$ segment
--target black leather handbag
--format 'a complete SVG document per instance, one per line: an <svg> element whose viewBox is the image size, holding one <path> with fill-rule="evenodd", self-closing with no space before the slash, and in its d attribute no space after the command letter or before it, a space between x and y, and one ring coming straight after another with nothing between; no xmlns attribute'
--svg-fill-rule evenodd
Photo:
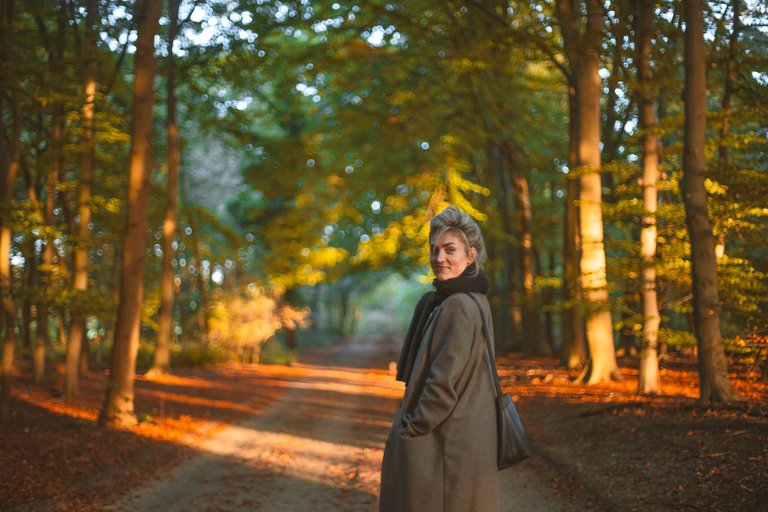
<svg viewBox="0 0 768 512"><path fill-rule="evenodd" d="M483 332L486 344L489 365L495 385L497 416L497 465L499 470L505 469L522 461L530 456L530 451L524 428L511 396L502 392L500 384L484 314L481 305L474 296L468 294L476 304L480 312Z"/></svg>

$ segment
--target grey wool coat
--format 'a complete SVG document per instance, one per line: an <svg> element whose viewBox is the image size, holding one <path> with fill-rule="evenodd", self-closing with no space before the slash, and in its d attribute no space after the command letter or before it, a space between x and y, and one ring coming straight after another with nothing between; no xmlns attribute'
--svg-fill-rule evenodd
<svg viewBox="0 0 768 512"><path fill-rule="evenodd" d="M400 408L396 414L385 447L382 466L379 511L384 512L493 512L501 510L499 482L500 476L496 463L496 423L495 394L479 311L472 298L463 293L454 293L445 299L432 313L424 328ZM490 320L491 314L486 295L474 293L484 310L485 318Z"/></svg>

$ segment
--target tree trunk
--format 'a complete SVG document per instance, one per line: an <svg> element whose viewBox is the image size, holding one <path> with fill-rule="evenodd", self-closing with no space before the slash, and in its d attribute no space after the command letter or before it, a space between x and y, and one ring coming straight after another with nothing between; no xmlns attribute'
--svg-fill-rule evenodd
<svg viewBox="0 0 768 512"><path fill-rule="evenodd" d="M45 189L46 195L42 215L45 226L51 231L55 225L55 219L54 212L58 179L63 159L63 136L65 123L64 108L61 102L56 102L52 107L51 141L51 162L48 170ZM36 338L33 356L33 371L35 383L39 384L43 382L45 376L46 352L47 348L50 343L49 330L49 305L46 297L42 297L37 304L36 319L37 325ZM59 76L63 71L63 57L66 38L67 20L63 5L58 8L58 42L57 47L50 52L53 74ZM52 269L54 264L55 240L53 236L47 236L45 242L45 246L43 250L42 267L39 276L39 287L42 291L52 284Z"/></svg>
<svg viewBox="0 0 768 512"><path fill-rule="evenodd" d="M95 56L96 48L96 24L98 19L97 0L88 0L86 7L87 11L86 17L85 38L83 49L84 63L84 99L81 116L82 129L80 170L78 196L78 212L79 222L75 239L76 243L73 256L74 266L72 278L74 305L72 309L69 335L66 352L64 395L68 397L75 397L79 391L79 373L82 343L85 334L88 274L91 205L94 170L94 124L96 81Z"/></svg>
<svg viewBox="0 0 768 512"><path fill-rule="evenodd" d="M721 336L718 289L717 284L717 266L714 248L715 243L707 207L707 198L705 186L706 160L704 152L706 135L706 52L704 39L703 4L701 0L685 0L684 7L686 25L685 34L685 122L682 189L688 230L691 246L691 265L692 269L694 332L697 340L700 381L700 398L702 402L730 402L737 397L728 380L727 365Z"/></svg>
<svg viewBox="0 0 768 512"><path fill-rule="evenodd" d="M725 171L729 165L728 145L727 140L729 133L730 110L733 95L736 72L736 60L738 49L738 41L742 26L740 19L741 0L732 0L733 19L732 26L732 31L729 40L724 89L722 100L722 122L720 131L719 152L719 166L721 171Z"/></svg>
<svg viewBox="0 0 768 512"><path fill-rule="evenodd" d="M495 345L501 352L518 349L521 338L521 326L513 321L516 304L515 296L516 282L516 274L512 256L513 248L510 240L514 238L514 228L512 218L512 210L509 192L511 188L507 172L502 163L500 151L491 138L491 131L486 120L485 124L489 147L487 152L491 167L491 173L496 176L496 200L504 236L499 239L496 245L498 256L499 252L502 260L501 274L495 289L500 305L495 323Z"/></svg>
<svg viewBox="0 0 768 512"><path fill-rule="evenodd" d="M62 348L66 346L66 331L65 320L64 315L65 317L65 313L62 309L57 316L57 335L59 344Z"/></svg>
<svg viewBox="0 0 768 512"><path fill-rule="evenodd" d="M54 210L55 204L55 197L59 171L62 159L64 120L63 107L60 103L53 106L52 133L51 137L52 151L52 159L47 175L45 203L43 207L43 217L46 228L52 229L55 224ZM33 354L33 371L35 383L39 384L43 382L45 375L46 351L50 343L49 332L49 305L46 297L41 297L37 304L36 317L37 328L36 333L36 339ZM47 237L42 255L42 266L39 276L39 286L42 291L52 284L51 273L54 263L55 242L53 237Z"/></svg>
<svg viewBox="0 0 768 512"><path fill-rule="evenodd" d="M162 268L157 341L153 365L147 374L152 375L164 374L170 372L170 348L173 332L174 289L173 285L174 269L172 265L173 255L173 242L176 235L177 223L180 153L181 153L179 131L176 116L176 66L174 54L170 51L167 60L167 120L166 127L167 137L168 169L166 206L162 237ZM168 31L168 47L172 49L178 30L180 0L171 0L169 7L170 23Z"/></svg>
<svg viewBox="0 0 768 512"><path fill-rule="evenodd" d="M15 78L15 67L10 53L11 43L12 0L0 0L0 64L4 70L4 78L9 94L10 111L8 115L11 122L10 131L5 128L5 97L0 97L0 204L7 208L13 198L13 192L20 165L21 153L21 108L18 87ZM16 313L11 287L10 253L11 247L11 228L7 212L0 214L0 297L4 330L2 349L2 359L0 363L0 421L6 420L10 414L10 393L14 360Z"/></svg>
<svg viewBox="0 0 768 512"><path fill-rule="evenodd" d="M563 257L563 282L562 289L563 311L561 318L563 335L561 360L569 370L583 366L587 359L582 308L582 299L578 281L580 256L579 213L578 199L579 195L579 180L574 176L578 163L578 115L575 84L573 72L568 78L569 132L568 159L569 174L566 178ZM574 26L575 20L570 3L566 0L557 0L556 6L568 60L573 63L578 59L575 53L576 37Z"/></svg>
<svg viewBox="0 0 768 512"><path fill-rule="evenodd" d="M515 203L519 220L519 228L520 252L519 256L523 297L522 312L523 334L522 342L523 352L529 355L551 355L550 348L544 339L539 305L535 290L535 281L534 248L532 230L532 218L531 203L528 182L520 166L513 148L508 147L505 153L506 159L509 165L512 186L515 196Z"/></svg>
<svg viewBox="0 0 768 512"><path fill-rule="evenodd" d="M637 53L637 70L639 117L640 127L642 131L642 165L643 213L640 239L641 269L641 291L643 318L643 325L638 384L638 393L643 394L655 394L659 392L658 337L660 318L657 296L655 258L656 253L658 195L657 182L659 174L658 165L658 135L656 131L658 127L653 100L650 63L652 30L655 3L650 0L638 0L638 10L634 15Z"/></svg>
<svg viewBox="0 0 768 512"><path fill-rule="evenodd" d="M78 374L81 375L87 373L91 370L91 343L86 333L84 333L80 352L80 356L78 362Z"/></svg>
<svg viewBox="0 0 768 512"><path fill-rule="evenodd" d="M155 75L154 38L162 8L162 0L143 0L137 3L138 38L136 43L133 116L131 131L131 144L126 226L123 241L123 252L119 301L115 331L105 398L99 420L101 425L122 425L135 423L134 404L134 383L136 359L139 342L147 223L148 217L149 189L152 154L153 109L155 98L153 83Z"/></svg>
<svg viewBox="0 0 768 512"><path fill-rule="evenodd" d="M580 288L586 303L586 336L589 353L589 362L583 377L589 385L618 377L618 367L616 361L609 298L607 287L606 261L603 237L600 134L601 114L600 110L601 80L599 75L601 38L603 30L602 4L596 0L586 0L587 22L583 38L577 49L577 63L573 68L576 86L578 143L577 148L579 169L580 209L579 226L581 247L580 270Z"/></svg>

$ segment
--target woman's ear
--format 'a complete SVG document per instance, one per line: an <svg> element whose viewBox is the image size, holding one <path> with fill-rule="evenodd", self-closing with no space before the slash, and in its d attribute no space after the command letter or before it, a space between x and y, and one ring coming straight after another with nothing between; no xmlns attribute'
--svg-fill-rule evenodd
<svg viewBox="0 0 768 512"><path fill-rule="evenodd" d="M477 256L477 251L474 247L470 247L469 251L470 261L471 259L470 264L475 262L474 261L476 260Z"/></svg>

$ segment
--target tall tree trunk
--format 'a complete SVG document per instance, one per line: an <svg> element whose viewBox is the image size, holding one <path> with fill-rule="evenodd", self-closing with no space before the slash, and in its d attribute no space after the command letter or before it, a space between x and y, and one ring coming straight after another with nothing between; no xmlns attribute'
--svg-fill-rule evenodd
<svg viewBox="0 0 768 512"><path fill-rule="evenodd" d="M561 318L563 335L561 360L569 370L583 366L587 360L583 315L581 306L582 300L578 279L580 254L579 215L578 199L579 195L579 181L573 174L578 165L578 116L575 78L572 71L568 78L569 131L568 162L570 173L566 179L563 254L563 282L562 289L563 311ZM557 6L566 52L570 62L575 62L577 58L575 52L575 37L571 4L566 0L558 0Z"/></svg>
<svg viewBox="0 0 768 512"><path fill-rule="evenodd" d="M81 349L85 333L88 275L89 244L90 234L91 204L94 172L94 124L96 81L95 56L96 48L96 24L98 17L97 0L87 0L87 8L84 46L82 50L84 58L84 99L81 116L82 129L80 170L78 196L78 214L79 220L73 257L74 265L72 279L74 305L71 311L71 319L66 354L64 393L66 397L75 397L79 391L79 371L81 364Z"/></svg>
<svg viewBox="0 0 768 512"><path fill-rule="evenodd" d="M602 198L600 170L601 162L600 137L601 115L600 111L601 81L599 74L601 41L603 30L602 4L597 0L585 0L587 19L583 34L579 34L578 25L579 14L568 0L558 0L556 6L576 88L576 103L577 161L580 174L579 181L580 200L579 223L581 251L580 266L580 288L586 303L586 336L590 359L581 378L590 384L618 378L607 282L605 249L603 242Z"/></svg>
<svg viewBox="0 0 768 512"><path fill-rule="evenodd" d="M170 346L173 335L174 287L173 288L174 270L172 265L173 255L173 242L176 236L177 222L180 155L181 154L179 130L176 115L176 64L173 52L169 52L167 59L167 120L166 124L168 165L166 206L162 237L162 269L157 342L152 369L148 370L148 375L164 374L170 372ZM170 25L168 31L168 48L172 48L179 28L179 14L180 0L171 0L169 7Z"/></svg>
<svg viewBox="0 0 768 512"><path fill-rule="evenodd" d="M47 228L52 230L55 225L55 218L54 214L56 189L58 180L59 170L62 161L64 121L63 106L59 103L53 106L51 145L52 156L50 166L48 170L45 190L46 194L42 217ZM45 375L46 355L47 348L50 343L49 330L49 306L47 297L41 297L37 303L36 318L37 327L35 345L33 353L33 371L35 383L42 383ZM42 266L39 276L39 286L41 290L47 289L52 283L52 271L54 264L54 237L48 236L45 241L42 256Z"/></svg>
<svg viewBox="0 0 768 512"><path fill-rule="evenodd" d="M123 255L121 269L121 283L116 325L105 397L99 420L102 425L122 425L135 423L134 404L134 384L136 360L139 343L147 224L152 153L153 107L156 99L153 84L156 70L154 51L154 40L162 8L162 0L142 0L137 3L138 37L136 44L133 114L131 132L131 145L126 229L123 239Z"/></svg>
<svg viewBox="0 0 768 512"><path fill-rule="evenodd" d="M728 380L727 366L721 334L719 301L717 283L717 265L714 247L715 243L707 207L707 196L705 186L706 160L704 152L706 135L706 51L704 39L703 4L701 0L684 0L685 23L685 122L682 190L691 249L694 331L697 340L700 381L700 398L702 402L730 402L737 397Z"/></svg>
<svg viewBox="0 0 768 512"><path fill-rule="evenodd" d="M509 172L515 197L515 204L519 218L520 262L522 290L524 296L522 312L523 332L522 346L524 353L531 355L551 355L551 349L544 338L539 305L535 290L535 278L536 274L532 228L532 215L530 195L527 179L522 170L515 154L515 148L507 147L505 152L506 160L509 166Z"/></svg>
<svg viewBox="0 0 768 512"><path fill-rule="evenodd" d="M642 131L642 156L643 176L642 180L643 198L643 213L640 239L641 267L641 291L643 318L642 340L638 384L638 392L642 394L655 394L659 392L658 337L660 318L657 296L656 275L656 251L658 194L657 181L659 176L658 163L658 126L653 100L650 63L652 30L655 3L651 0L637 0L638 9L634 18L637 54L637 80L640 127Z"/></svg>
<svg viewBox="0 0 768 512"><path fill-rule="evenodd" d="M45 189L46 195L42 216L45 225L51 232L55 226L54 208L59 174L62 172L63 152L63 137L65 124L64 107L61 101L56 101L52 108L51 133L51 162L48 170ZM49 334L49 306L47 297L42 297L37 304L36 317L37 328L35 345L33 355L33 371L35 383L42 383L45 376L46 353L47 347L50 343ZM68 19L64 0L60 0L59 6L57 10L57 42L55 47L49 48L49 56L51 63L51 68L53 76L62 76L64 65L63 61L67 38ZM52 270L54 265L55 245L55 237L48 235L45 240L45 246L43 250L42 266L39 278L39 288L44 291L53 283Z"/></svg>
<svg viewBox="0 0 768 512"><path fill-rule="evenodd" d="M10 111L8 115L11 125L9 131L5 125L5 98L0 96L0 204L5 211L0 211L0 299L2 306L2 316L4 331L2 346L2 359L0 363L0 421L6 420L10 414L10 393L14 360L16 313L11 287L10 253L11 247L11 229L9 215L15 182L19 171L21 158L21 109L18 86L15 75L15 67L10 52L12 47L11 28L13 0L0 0L0 62L5 74L4 81L9 91Z"/></svg>
<svg viewBox="0 0 768 512"><path fill-rule="evenodd" d="M729 131L730 112L734 88L736 69L736 61L738 49L738 41L742 27L740 19L741 5L741 0L731 0L733 13L732 31L729 40L725 79L722 101L722 122L720 131L719 152L719 166L721 171L725 171L728 167L729 163L728 146L727 139L729 135Z"/></svg>
<svg viewBox="0 0 768 512"><path fill-rule="evenodd" d="M485 124L489 147L487 151L490 163L490 173L496 177L497 186L495 187L496 199L503 235L496 245L502 261L501 275L497 282L496 293L500 300L500 305L495 325L495 344L499 351L507 351L519 348L522 326L514 321L514 310L517 306L516 293L516 273L512 258L513 249L511 241L514 237L514 231L508 174L502 163L501 153L495 142L491 141L491 130L486 119Z"/></svg>

